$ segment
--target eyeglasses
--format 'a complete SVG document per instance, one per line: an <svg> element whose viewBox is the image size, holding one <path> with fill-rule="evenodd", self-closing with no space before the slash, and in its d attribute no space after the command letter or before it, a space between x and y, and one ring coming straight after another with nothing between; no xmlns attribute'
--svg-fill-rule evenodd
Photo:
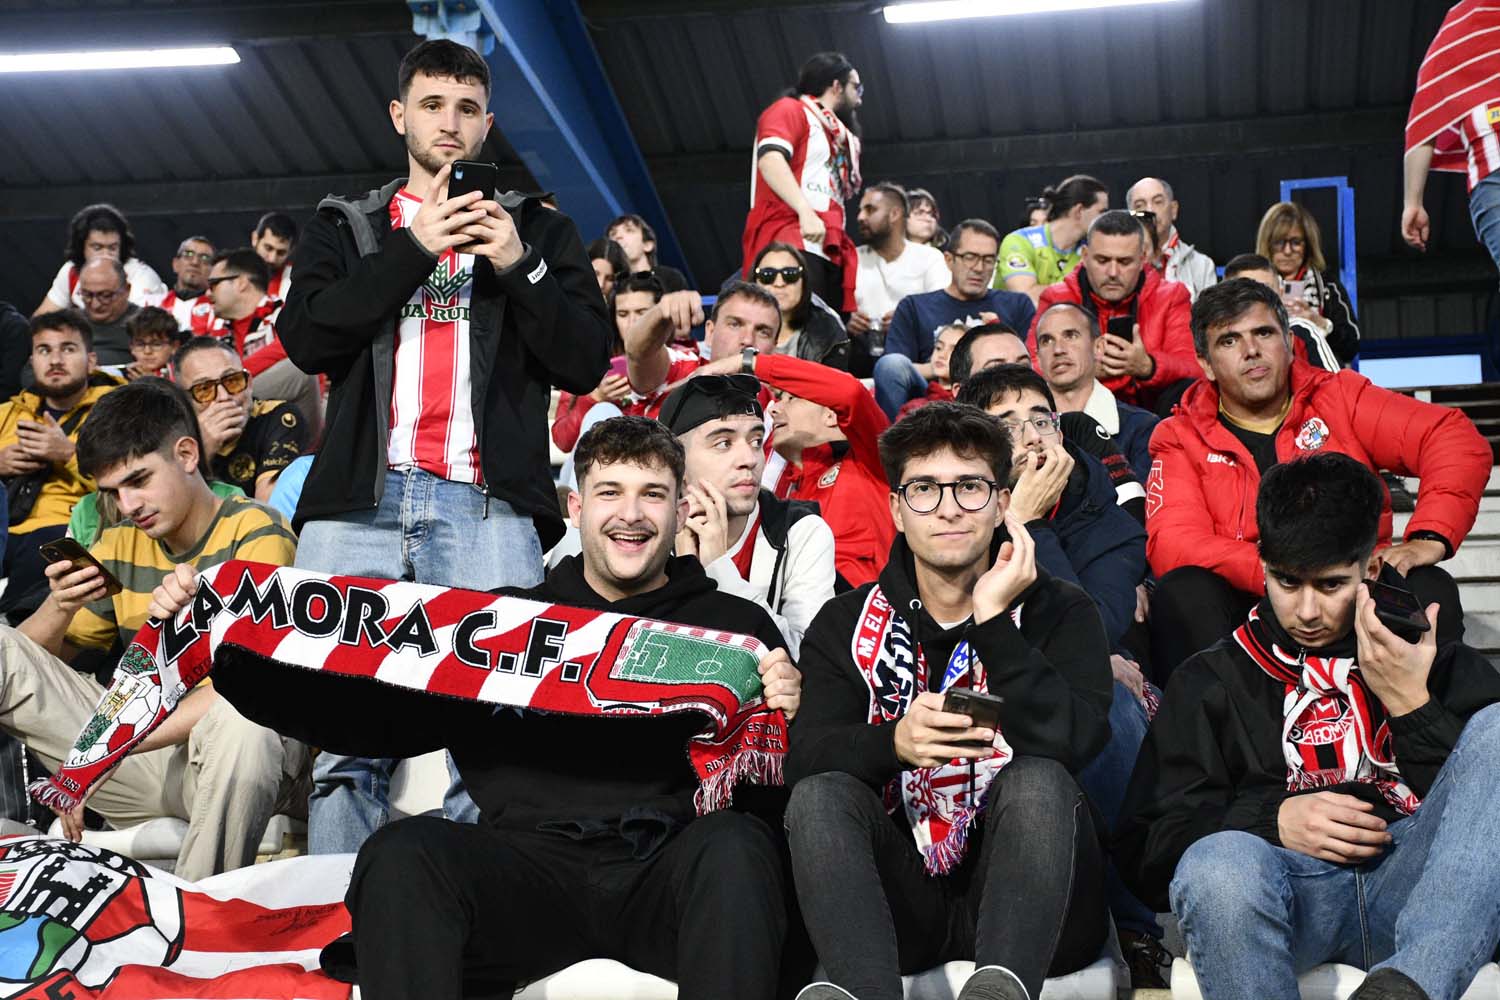
<svg viewBox="0 0 1500 1000"><path fill-rule="evenodd" d="M1024 425L1030 425L1040 436L1049 436L1056 433L1058 416L1056 412L1038 413L1026 418L1006 418L999 421L1009 435L1014 436L1020 433Z"/></svg>
<svg viewBox="0 0 1500 1000"><path fill-rule="evenodd" d="M953 257L966 267L973 268L977 265L987 269L993 269L998 259L998 255L983 255L971 252L954 253Z"/></svg>
<svg viewBox="0 0 1500 1000"><path fill-rule="evenodd" d="M931 513L941 505L944 489L951 490L956 503L966 512L978 512L988 505L996 486L995 481L979 477L964 477L954 481L916 480L898 486L897 492L912 511L919 514Z"/></svg>
<svg viewBox="0 0 1500 1000"><path fill-rule="evenodd" d="M93 292L82 290L78 292L79 298L86 303L91 302L97 302L102 304L110 302L115 299L122 293L123 289L117 289Z"/></svg>
<svg viewBox="0 0 1500 1000"><path fill-rule="evenodd" d="M763 285L773 285L778 275L783 279L784 283L789 285L801 281L805 273L803 267L794 265L780 268L765 267L757 269L754 273L756 281Z"/></svg>
<svg viewBox="0 0 1500 1000"><path fill-rule="evenodd" d="M1271 241L1272 248L1299 252L1305 248L1305 239L1298 237L1292 237Z"/></svg>
<svg viewBox="0 0 1500 1000"><path fill-rule="evenodd" d="M232 280L244 276L239 274L231 274L217 277L212 277L207 280L207 287L211 289L223 282Z"/></svg>
<svg viewBox="0 0 1500 1000"><path fill-rule="evenodd" d="M188 390L192 398L198 403L204 405L212 403L216 399L218 386L222 386L229 395L234 396L244 391L249 384L250 376L244 369L227 373L219 378L206 380L194 383Z"/></svg>
<svg viewBox="0 0 1500 1000"><path fill-rule="evenodd" d="M182 259L190 262L194 261L198 261L206 263L211 261L215 254L211 251L205 252L201 252L190 250L180 250L177 256Z"/></svg>

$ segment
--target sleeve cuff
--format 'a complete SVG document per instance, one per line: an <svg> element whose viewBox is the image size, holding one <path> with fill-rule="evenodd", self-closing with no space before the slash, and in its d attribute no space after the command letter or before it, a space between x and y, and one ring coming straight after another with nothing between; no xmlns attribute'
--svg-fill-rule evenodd
<svg viewBox="0 0 1500 1000"><path fill-rule="evenodd" d="M549 269L545 259L530 244L523 244L523 255L515 262L507 267L493 271L494 277L508 293L528 290L549 273Z"/></svg>
<svg viewBox="0 0 1500 1000"><path fill-rule="evenodd" d="M1393 735L1408 736L1438 724L1449 715L1447 708L1436 698L1429 697L1427 703L1414 711L1398 716L1392 716L1388 719Z"/></svg>
<svg viewBox="0 0 1500 1000"><path fill-rule="evenodd" d="M439 259L440 255L434 253L421 244L412 233L409 227L402 227L401 231L405 236L411 245L430 261L435 262Z"/></svg>

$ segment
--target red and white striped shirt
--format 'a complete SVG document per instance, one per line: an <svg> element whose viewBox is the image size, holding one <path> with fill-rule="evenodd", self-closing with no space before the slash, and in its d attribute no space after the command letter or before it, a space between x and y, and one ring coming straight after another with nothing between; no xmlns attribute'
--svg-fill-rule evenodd
<svg viewBox="0 0 1500 1000"><path fill-rule="evenodd" d="M450 481L480 484L483 479L472 407L470 317L474 255L445 249L427 281L414 293L403 308L398 326L387 460L392 469L415 466ZM403 188L389 203L392 229L408 227L423 202Z"/></svg>
<svg viewBox="0 0 1500 1000"><path fill-rule="evenodd" d="M1421 64L1405 133L1407 154L1423 143L1433 143L1432 170L1467 173L1469 190L1500 167L1500 146L1496 139L1496 125L1500 123L1500 5L1474 0L1462 0L1450 9Z"/></svg>
<svg viewBox="0 0 1500 1000"><path fill-rule="evenodd" d="M161 297L149 304L167 311L172 314L180 330L189 331L195 336L205 334L215 318L211 299L206 290L195 297L181 298L174 289L169 289Z"/></svg>
<svg viewBox="0 0 1500 1000"><path fill-rule="evenodd" d="M287 298L287 294L291 286L291 279L292 265L288 262L283 268L271 275L267 290L268 297L285 302Z"/></svg>

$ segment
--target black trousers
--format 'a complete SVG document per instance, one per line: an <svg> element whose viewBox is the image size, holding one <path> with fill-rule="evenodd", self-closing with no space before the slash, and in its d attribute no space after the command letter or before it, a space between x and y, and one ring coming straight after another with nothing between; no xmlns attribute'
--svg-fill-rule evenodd
<svg viewBox="0 0 1500 1000"><path fill-rule="evenodd" d="M352 919L358 983L366 1000L457 1000L461 997L511 997L513 988L589 958L612 958L637 970L677 981L682 1000L772 999L788 920L775 832L757 816L725 811L692 821L647 860L633 858L630 843L614 835L579 842L554 833L497 830L427 817L405 819L382 828L365 843L357 858L346 900Z"/></svg>
<svg viewBox="0 0 1500 1000"><path fill-rule="evenodd" d="M49 594L49 585L44 572L47 562L41 555L39 549L42 544L62 538L67 530L66 524L40 528L23 534L10 533L6 542L3 571L9 582L0 601L0 609L10 624L17 625L37 609Z"/></svg>
<svg viewBox="0 0 1500 1000"><path fill-rule="evenodd" d="M1224 638L1245 621L1248 611L1258 603L1261 596L1237 589L1211 570L1185 565L1161 577L1152 596L1150 619L1153 649L1153 682L1164 688L1173 670L1190 656ZM1444 643L1463 638L1463 615L1457 584L1446 571L1434 565L1414 568L1406 574L1406 584L1423 604L1439 603L1438 640Z"/></svg>
<svg viewBox="0 0 1500 1000"><path fill-rule="evenodd" d="M809 934L829 979L861 1000L902 1000L901 975L921 971L951 960L972 959L979 965L1001 965L1015 974L1035 998L1046 977L1074 972L1099 958L1107 933L1103 854L1083 793L1061 763L1042 758L1018 757L1002 770L990 787L982 828L973 832L965 861L948 876L930 876L906 826L887 814L876 791L847 773L829 772L805 778L794 787L786 816L797 892Z"/></svg>

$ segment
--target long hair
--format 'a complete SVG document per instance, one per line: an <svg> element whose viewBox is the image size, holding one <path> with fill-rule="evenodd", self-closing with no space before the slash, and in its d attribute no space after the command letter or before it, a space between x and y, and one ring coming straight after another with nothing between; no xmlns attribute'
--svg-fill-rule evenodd
<svg viewBox="0 0 1500 1000"><path fill-rule="evenodd" d="M1323 272L1327 267L1321 244L1321 231L1313 215L1300 205L1293 202L1279 202L1272 205L1261 219L1256 238L1256 253L1273 261L1273 245L1294 228L1301 227L1305 242L1304 265L1319 273Z"/></svg>
<svg viewBox="0 0 1500 1000"><path fill-rule="evenodd" d="M753 260L750 277L753 279L755 270L759 268L764 257L771 252L779 251L792 255L803 270L801 297L797 305L784 320L785 324L797 330L803 329L811 312L811 298L812 294L807 267L807 258L803 251L788 243L782 242L772 242L761 249Z"/></svg>
<svg viewBox="0 0 1500 1000"><path fill-rule="evenodd" d="M135 240L127 220L119 210L109 203L95 203L81 209L70 219L68 241L65 247L65 257L76 267L81 268L85 261L85 245L89 231L98 231L118 234L121 240L120 260L123 264L134 256Z"/></svg>

